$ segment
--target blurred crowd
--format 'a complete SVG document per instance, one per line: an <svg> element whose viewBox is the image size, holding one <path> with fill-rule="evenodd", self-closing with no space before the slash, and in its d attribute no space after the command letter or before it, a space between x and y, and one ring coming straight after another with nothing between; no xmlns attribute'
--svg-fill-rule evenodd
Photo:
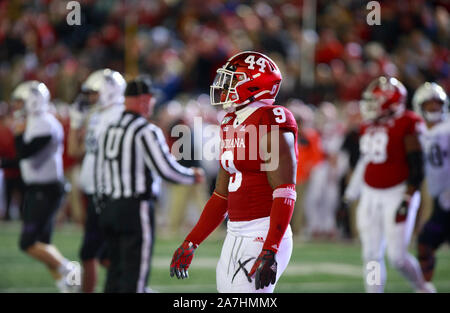
<svg viewBox="0 0 450 313"><path fill-rule="evenodd" d="M129 0L81 0L81 25L67 25L67 1L47 0L10 0L0 2L0 150L0 155L10 157L14 154L12 133L4 126L4 121L10 117L8 103L12 89L21 81L34 79L44 82L50 88L55 112L68 129L69 107L77 95L81 84L93 70L107 67L120 71L128 79L139 73L149 73L160 92L155 119L170 137L170 127L181 122L190 125L194 116L200 115L211 124L218 124L221 115L209 108L207 94L216 70L230 56L242 50L255 50L265 53L277 63L284 76L277 102L289 106L300 123L301 156L298 180L302 200L293 221L294 232L320 237L353 236L347 214L338 210L342 187L358 156L356 127L360 120L357 102L363 90L372 79L381 75L395 76L406 85L410 99L415 89L425 81L435 81L448 91L450 86L449 42L450 38L450 3L446 1L405 0L381 2L381 25L369 26L366 20L367 14L366 1L355 0L317 1L316 30L303 31L303 0L248 1L226 0ZM302 52L305 46L314 47L314 84L308 87L302 83ZM8 205L11 197L20 199L20 174L4 171L4 189ZM65 168L71 176L80 162L65 155ZM67 205L82 207L80 195L72 182L73 199ZM205 163L211 178L209 184L213 184L215 165ZM79 210L70 210L72 219L80 221L83 215ZM320 197L326 187L330 197ZM2 209L3 216L8 219L7 210Z"/></svg>

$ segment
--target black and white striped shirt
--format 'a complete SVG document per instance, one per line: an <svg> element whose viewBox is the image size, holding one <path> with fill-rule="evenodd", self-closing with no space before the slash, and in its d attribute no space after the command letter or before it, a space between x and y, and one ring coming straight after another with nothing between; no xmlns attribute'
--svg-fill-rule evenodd
<svg viewBox="0 0 450 313"><path fill-rule="evenodd" d="M134 112L124 111L119 120L108 127L106 131L100 136L96 162L96 194L102 194L114 199L134 198L147 199L155 196L155 189L159 188L160 177L172 183L189 184L194 183L194 173L192 169L181 166L170 152L161 129Z"/></svg>

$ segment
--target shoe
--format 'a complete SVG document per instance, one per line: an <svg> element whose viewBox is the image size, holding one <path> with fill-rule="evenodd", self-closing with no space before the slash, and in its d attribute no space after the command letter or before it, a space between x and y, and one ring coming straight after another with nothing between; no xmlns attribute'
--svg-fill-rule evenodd
<svg viewBox="0 0 450 313"><path fill-rule="evenodd" d="M145 289L144 293L159 293L159 292L149 287L145 287Z"/></svg>
<svg viewBox="0 0 450 313"><path fill-rule="evenodd" d="M60 293L71 293L71 291L69 287L65 282L65 278L64 277L56 281L56 286Z"/></svg>
<svg viewBox="0 0 450 313"><path fill-rule="evenodd" d="M416 290L416 293L437 293L437 291L433 283L431 282L426 282L423 286L422 288Z"/></svg>
<svg viewBox="0 0 450 313"><path fill-rule="evenodd" d="M64 265L64 269L60 271L62 276L63 277L56 281L56 285L58 289L61 293L79 293L81 290L81 282L82 272L80 264L77 262L68 262Z"/></svg>

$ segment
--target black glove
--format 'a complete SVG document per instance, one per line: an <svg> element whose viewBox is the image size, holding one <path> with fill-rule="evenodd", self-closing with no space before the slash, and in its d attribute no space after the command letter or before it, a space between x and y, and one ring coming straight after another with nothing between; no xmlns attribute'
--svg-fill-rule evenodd
<svg viewBox="0 0 450 313"><path fill-rule="evenodd" d="M350 202L347 200L343 199L340 204L338 208L338 213L337 211L338 219L340 219L344 218L349 215L350 210L351 206Z"/></svg>
<svg viewBox="0 0 450 313"><path fill-rule="evenodd" d="M395 219L395 223L400 223L405 222L407 218L410 201L410 196L406 195L405 196L400 205L397 209Z"/></svg>
<svg viewBox="0 0 450 313"><path fill-rule="evenodd" d="M275 259L275 252L268 250L262 250L262 251L255 262L249 274L249 277L253 276L256 272L255 281L255 286L257 290L261 288L261 289L270 285L271 284L275 284L277 271L277 263Z"/></svg>

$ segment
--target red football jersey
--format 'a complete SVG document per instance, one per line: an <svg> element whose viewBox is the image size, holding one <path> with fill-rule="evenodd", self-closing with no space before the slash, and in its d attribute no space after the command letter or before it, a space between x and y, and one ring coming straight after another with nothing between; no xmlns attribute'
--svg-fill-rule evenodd
<svg viewBox="0 0 450 313"><path fill-rule="evenodd" d="M256 102L236 112L226 114L221 125L221 148L220 161L222 168L230 174L230 180L228 188L228 213L230 221L246 221L269 216L272 204L272 196L273 190L268 181L264 167L264 154L259 151L267 151L267 147L260 144L260 137L276 129L291 131L295 137L295 150L297 156L297 124L291 112L284 107L275 105L267 105ZM274 163L268 167L274 166L272 171L279 165Z"/></svg>
<svg viewBox="0 0 450 313"><path fill-rule="evenodd" d="M364 179L369 186L376 188L388 188L396 185L406 180L409 174L404 140L407 135L417 133L422 123L422 119L412 111L406 110L400 117L393 118L381 123L367 123L362 125L360 132L360 151L369 161L365 170Z"/></svg>

